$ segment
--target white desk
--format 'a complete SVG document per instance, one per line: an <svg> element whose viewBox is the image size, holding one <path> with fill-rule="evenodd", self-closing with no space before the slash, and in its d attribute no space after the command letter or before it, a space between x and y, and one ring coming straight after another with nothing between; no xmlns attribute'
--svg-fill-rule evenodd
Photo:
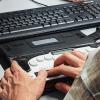
<svg viewBox="0 0 100 100"><path fill-rule="evenodd" d="M40 5L35 3L30 0L1 0L0 3L0 13L5 12L15 11L20 10L28 9L32 8L43 7ZM37 1L45 4L49 6L52 5L62 4L67 3L66 1L62 0L35 0Z"/></svg>
<svg viewBox="0 0 100 100"><path fill-rule="evenodd" d="M42 7L42 6L35 3L30 0L1 0L0 3L0 13L7 12L15 11L20 10L28 9L33 8ZM42 96L40 100L63 100L64 94L58 93L59 92L55 92L48 94L49 95ZM63 4L68 2L61 0L35 0L39 2L40 2L49 6L52 5Z"/></svg>

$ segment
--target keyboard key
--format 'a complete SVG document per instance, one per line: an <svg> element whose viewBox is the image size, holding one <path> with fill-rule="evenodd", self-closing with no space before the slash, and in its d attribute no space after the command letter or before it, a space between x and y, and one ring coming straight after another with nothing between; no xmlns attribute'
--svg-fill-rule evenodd
<svg viewBox="0 0 100 100"><path fill-rule="evenodd" d="M79 16L83 19L81 20L85 20L85 21L89 19L87 17L83 15L84 16Z"/></svg>
<svg viewBox="0 0 100 100"><path fill-rule="evenodd" d="M96 15L95 13L96 18L100 18L100 14L98 14Z"/></svg>
<svg viewBox="0 0 100 100"><path fill-rule="evenodd" d="M74 19L70 18L65 18L64 21L65 19L66 23L73 23L74 21Z"/></svg>
<svg viewBox="0 0 100 100"><path fill-rule="evenodd" d="M55 26L58 25L57 22L50 22L51 26Z"/></svg>
<svg viewBox="0 0 100 100"><path fill-rule="evenodd" d="M4 28L2 31L2 34L9 34L10 33L8 28Z"/></svg>
<svg viewBox="0 0 100 100"><path fill-rule="evenodd" d="M94 18L91 14L87 14L87 18L90 19L94 19Z"/></svg>
<svg viewBox="0 0 100 100"><path fill-rule="evenodd" d="M35 58L37 59L36 60L39 62L45 61L44 60L44 56L39 56Z"/></svg>
<svg viewBox="0 0 100 100"><path fill-rule="evenodd" d="M10 30L12 32L16 30L16 28L14 27L10 27L9 31ZM20 28L20 27L19 26L19 28Z"/></svg>
<svg viewBox="0 0 100 100"><path fill-rule="evenodd" d="M82 21L82 18L78 17L76 17L76 19L78 22Z"/></svg>
<svg viewBox="0 0 100 100"><path fill-rule="evenodd" d="M37 67L38 63L36 60L37 59L32 59L29 63L29 65L33 67Z"/></svg>
<svg viewBox="0 0 100 100"><path fill-rule="evenodd" d="M64 13L60 15L65 18L70 16L66 15L68 14L66 14Z"/></svg>
<svg viewBox="0 0 100 100"><path fill-rule="evenodd" d="M46 60L52 60L53 59L53 55L50 53L44 56L45 61Z"/></svg>
<svg viewBox="0 0 100 100"><path fill-rule="evenodd" d="M1 31L0 33L0 37L2 35Z"/></svg>
<svg viewBox="0 0 100 100"><path fill-rule="evenodd" d="M61 19L60 21L60 19L56 21L58 22L56 23L61 24L65 24L65 21Z"/></svg>
<svg viewBox="0 0 100 100"><path fill-rule="evenodd" d="M43 26L46 27L50 27L50 24L48 23L43 23Z"/></svg>
<svg viewBox="0 0 100 100"><path fill-rule="evenodd" d="M16 26L16 28L10 28L11 33L19 31L17 32L22 31L30 30L43 28L43 26L38 24L32 24L34 25L30 24L30 26L25 26L19 27L21 26Z"/></svg>
<svg viewBox="0 0 100 100"><path fill-rule="evenodd" d="M98 3L93 2L93 3L84 4L80 5L74 4L71 5L67 4L63 4L61 5L42 8L31 9L22 11L13 12L5 14L0 13L0 32L4 34L6 34L3 38L5 39L7 35L8 34L9 34L8 40L9 39L12 39L13 37L12 35L18 36L21 37L25 36L26 32L21 34L25 34L24 35L18 34L18 33L31 30L32 31L34 31L33 34L34 35L35 30L37 34L42 34L42 31L46 30L47 33L51 31L54 26L54 30L60 30L60 25L64 24L63 25L61 29L61 31L67 27L68 26L68 31L69 29L70 28L75 29L79 28L83 25L83 21L85 21L84 26L85 26L89 25L93 23L92 27L93 25L94 27L97 23L99 26L100 18L100 2L95 1ZM8 31L10 32L7 32L6 28L10 29ZM14 33L16 34L11 34L8 33ZM17 34L19 35L14 35ZM65 25L66 27L64 27ZM47 28L44 28L45 27ZM3 29L5 30L2 30ZM17 37L16 38L17 40Z"/></svg>

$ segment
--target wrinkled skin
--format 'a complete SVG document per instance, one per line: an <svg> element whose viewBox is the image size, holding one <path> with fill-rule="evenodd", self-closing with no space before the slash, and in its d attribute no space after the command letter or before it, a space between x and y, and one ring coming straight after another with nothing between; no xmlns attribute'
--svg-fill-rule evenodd
<svg viewBox="0 0 100 100"><path fill-rule="evenodd" d="M12 68L9 68L5 71L4 76L1 81L0 88L0 95L2 98L2 100L38 100L41 95L42 95L44 88L46 80L47 74L47 72L45 71L40 71L37 77L37 78L34 79L25 72L17 63L18 62L13 61L11 67Z"/></svg>
<svg viewBox="0 0 100 100"><path fill-rule="evenodd" d="M0 97L2 97L2 100L38 100L42 94L43 93L46 81L47 75L52 76L63 74L63 75L68 76L75 78L81 71L85 62L86 56L86 55L79 52L75 50L70 53L67 52L65 53L57 59L55 60L54 65L55 67L49 71L48 70L48 74L46 71L40 71L37 77L34 79L28 75L28 73L23 70L17 63L16 61L12 61L12 63L11 67L6 70L2 79L0 83ZM55 86L57 89L65 93L72 87L65 83L60 83L62 82L58 83Z"/></svg>
<svg viewBox="0 0 100 100"><path fill-rule="evenodd" d="M87 57L87 55L75 50L70 53L67 52L65 53L57 59L56 60L54 64L55 67L52 69L48 71L48 75L51 76L59 75L63 75L71 77L76 78L76 76L78 76L82 70L86 59ZM56 84L55 83L55 88L58 89L58 90L64 92L62 93L66 93L70 90L71 86L65 83L60 82Z"/></svg>
<svg viewBox="0 0 100 100"><path fill-rule="evenodd" d="M11 67L6 70L2 79L0 83L0 97L2 97L2 100L38 100L42 94L43 93L46 81L47 75L52 76L63 74L63 75L68 76L75 78L80 73L82 69L86 59L86 55L75 50L70 53L67 52L65 53L57 59L55 60L54 65L55 67L49 71L48 70L48 74L46 71L40 71L37 77L34 79L27 74L17 63L18 62L12 61ZM62 82L55 84L56 89L57 89L65 93L72 87L65 83L60 83Z"/></svg>

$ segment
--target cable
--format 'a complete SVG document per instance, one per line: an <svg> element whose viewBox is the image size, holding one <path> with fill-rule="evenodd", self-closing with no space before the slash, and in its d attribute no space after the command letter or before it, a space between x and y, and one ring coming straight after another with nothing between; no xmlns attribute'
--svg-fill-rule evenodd
<svg viewBox="0 0 100 100"><path fill-rule="evenodd" d="M30 0L35 3L43 6L48 7L48 5L38 2L35 0Z"/></svg>

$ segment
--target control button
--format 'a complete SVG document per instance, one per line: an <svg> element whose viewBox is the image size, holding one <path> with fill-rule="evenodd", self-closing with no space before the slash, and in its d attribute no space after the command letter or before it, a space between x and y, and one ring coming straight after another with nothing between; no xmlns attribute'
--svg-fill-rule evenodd
<svg viewBox="0 0 100 100"><path fill-rule="evenodd" d="M45 60L52 60L53 58L53 56L50 52L48 55L47 53L44 57Z"/></svg>
<svg viewBox="0 0 100 100"><path fill-rule="evenodd" d="M35 60L30 60L29 62L30 66L33 66L34 67L38 65L37 61L34 59Z"/></svg>
<svg viewBox="0 0 100 100"><path fill-rule="evenodd" d="M44 61L44 56L37 56L36 59L39 63L40 62Z"/></svg>

